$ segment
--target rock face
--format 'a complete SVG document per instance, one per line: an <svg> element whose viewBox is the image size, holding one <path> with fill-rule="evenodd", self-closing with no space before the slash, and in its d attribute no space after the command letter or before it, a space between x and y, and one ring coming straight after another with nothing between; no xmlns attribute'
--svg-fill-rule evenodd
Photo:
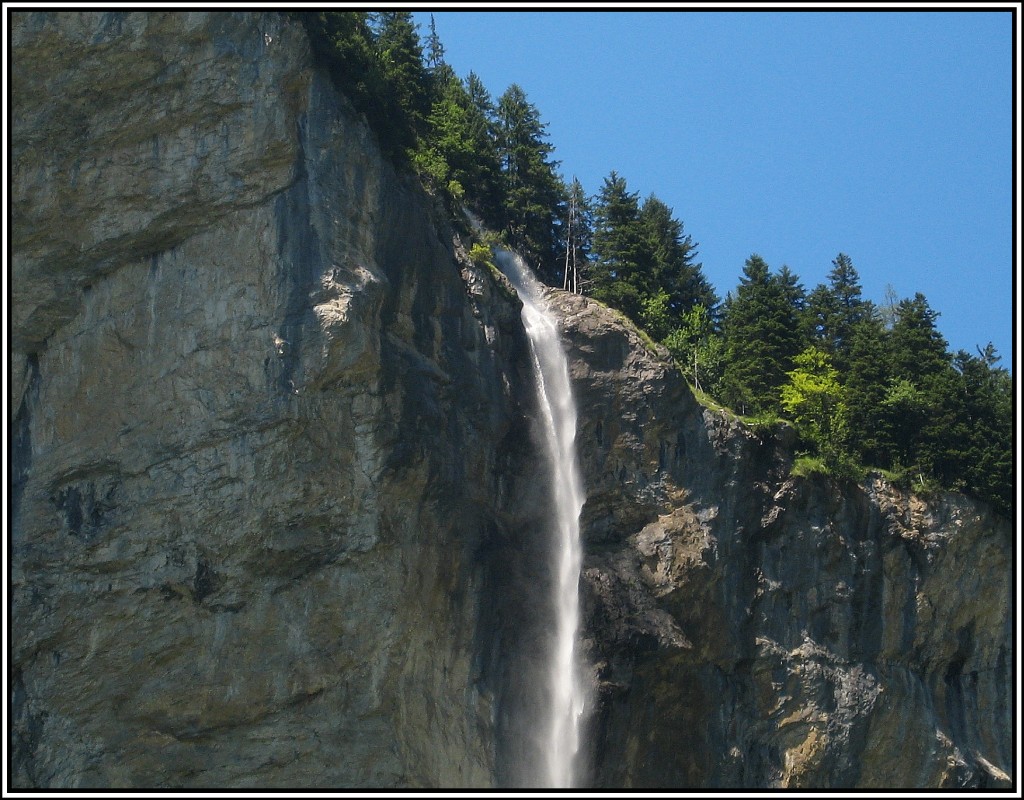
<svg viewBox="0 0 1024 800"><path fill-rule="evenodd" d="M472 267L421 192L383 161L368 130L312 64L302 26L276 13L12 13L15 68L13 342L13 641L14 784L21 786L300 786L489 785L496 771L494 720L503 700L494 653L515 625L495 623L512 534L522 524L515 478L529 452L519 352L524 345L516 305L489 273Z"/></svg>
<svg viewBox="0 0 1024 800"><path fill-rule="evenodd" d="M280 14L187 12L11 13L13 265L11 319L12 787L485 787L528 783L531 710L544 699L531 689L546 628L547 499L531 436L532 390L518 303L504 280L467 259L458 234L416 186L382 159L369 129L313 64L301 25ZM787 432L761 436L697 404L679 375L617 316L589 300L552 292L566 329L580 411L580 451L586 479L585 645L597 691L587 751L594 785L688 787L998 786L1011 771L1011 534L1009 524L961 497L924 503L876 480L865 488L789 479Z"/></svg>
<svg viewBox="0 0 1024 800"><path fill-rule="evenodd" d="M588 556L584 571L585 635L600 699L590 733L593 784L626 787L815 787L819 788L1006 787L1012 770L1012 527L982 505L951 494L928 504L875 478L864 486L788 478L792 433L784 427L757 435L723 414L699 407L679 374L611 311L585 298L552 293L565 323L581 418L578 440L589 496L584 512Z"/></svg>

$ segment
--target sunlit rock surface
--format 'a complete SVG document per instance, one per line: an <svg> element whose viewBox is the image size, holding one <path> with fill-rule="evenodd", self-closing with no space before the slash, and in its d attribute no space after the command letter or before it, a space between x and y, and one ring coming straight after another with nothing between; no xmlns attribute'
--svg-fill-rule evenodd
<svg viewBox="0 0 1024 800"><path fill-rule="evenodd" d="M984 505L950 493L927 504L876 477L864 485L788 478L792 433L785 426L758 436L724 414L699 407L677 371L612 312L591 300L552 292L566 324L580 413L579 445L589 496L583 523L589 545L583 580L588 649L602 698L590 735L595 784L632 787L1005 787L1012 772L1012 528Z"/></svg>
<svg viewBox="0 0 1024 800"><path fill-rule="evenodd" d="M503 279L471 263L438 208L381 158L372 133L313 63L300 25L279 14L204 12L13 12L11 16L13 266L11 315L12 785L28 787L485 787L517 784L538 696L530 690L547 626L546 482L531 436L532 386L518 303ZM612 787L1001 787L1012 772L1011 528L981 505L951 494L925 503L877 480L863 487L788 479L791 431L756 433L697 404L681 377L617 315L588 300L552 291L566 334L580 414L578 440L585 481L584 647L598 692L587 745L593 785Z"/></svg>

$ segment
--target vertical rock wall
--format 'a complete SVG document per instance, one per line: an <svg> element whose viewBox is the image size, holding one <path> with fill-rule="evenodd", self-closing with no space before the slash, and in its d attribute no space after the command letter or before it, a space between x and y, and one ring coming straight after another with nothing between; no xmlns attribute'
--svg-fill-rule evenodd
<svg viewBox="0 0 1024 800"><path fill-rule="evenodd" d="M13 46L13 449L13 784L22 787L89 787L490 785L495 771L494 720L503 695L494 652L506 630L494 622L502 604L484 603L514 533L515 480L524 451L517 350L522 346L516 303L489 273L473 268L421 192L384 162L367 127L313 67L302 26L277 13L13 13Z"/></svg>
<svg viewBox="0 0 1024 800"><path fill-rule="evenodd" d="M587 644L600 699L591 727L593 784L629 787L1006 788L1012 774L1013 597L1012 527L982 504L951 494L926 503L876 478L863 485L788 478L793 432L783 427L757 434L722 413L700 408L664 352L652 351L622 318L590 300L553 292L566 324L580 408L579 444L589 494L584 516L588 555L584 577Z"/></svg>

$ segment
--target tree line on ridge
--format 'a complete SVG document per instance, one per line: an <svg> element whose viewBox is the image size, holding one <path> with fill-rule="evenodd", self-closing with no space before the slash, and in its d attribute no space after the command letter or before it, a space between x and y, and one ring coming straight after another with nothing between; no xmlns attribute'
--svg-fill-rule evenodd
<svg viewBox="0 0 1024 800"><path fill-rule="evenodd" d="M863 297L858 274L849 255L838 253L825 282L808 290L785 264L775 272L755 253L746 260L737 286L721 299L704 275L696 244L669 207L654 194L641 199L614 170L592 197L576 179L564 181L540 113L519 85L511 85L495 100L473 71L461 80L444 60L444 48L433 25L422 41L411 13L400 11L289 12L304 24L316 58L373 129L385 153L399 166L417 175L427 190L443 200L457 226L465 208L533 264L539 278L550 285L583 293L621 311L671 354L698 394L764 426L785 418L797 431L803 469L859 479L870 467L920 491L947 487L982 498L1007 515L1013 508L1013 381L991 344L974 352L951 352L924 294L877 304Z"/></svg>

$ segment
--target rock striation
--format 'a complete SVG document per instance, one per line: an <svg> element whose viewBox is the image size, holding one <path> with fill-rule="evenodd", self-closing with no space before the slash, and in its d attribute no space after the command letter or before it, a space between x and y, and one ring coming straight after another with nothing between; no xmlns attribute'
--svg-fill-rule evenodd
<svg viewBox="0 0 1024 800"><path fill-rule="evenodd" d="M10 434L11 786L15 788L355 788L516 786L529 781L530 719L544 699L532 687L549 611L536 589L550 580L545 475L537 469L528 356L515 295L501 276L471 261L443 211L385 160L365 123L314 64L300 23L278 13L13 11L9 14L12 53ZM1009 522L954 494L925 502L876 479L862 486L790 479L790 431L754 431L698 404L677 371L622 318L591 300L553 291L550 299L563 319L580 411L579 447L587 486L584 644L596 692L587 755L593 785L611 787L1000 787L1012 776L1012 537Z"/></svg>

